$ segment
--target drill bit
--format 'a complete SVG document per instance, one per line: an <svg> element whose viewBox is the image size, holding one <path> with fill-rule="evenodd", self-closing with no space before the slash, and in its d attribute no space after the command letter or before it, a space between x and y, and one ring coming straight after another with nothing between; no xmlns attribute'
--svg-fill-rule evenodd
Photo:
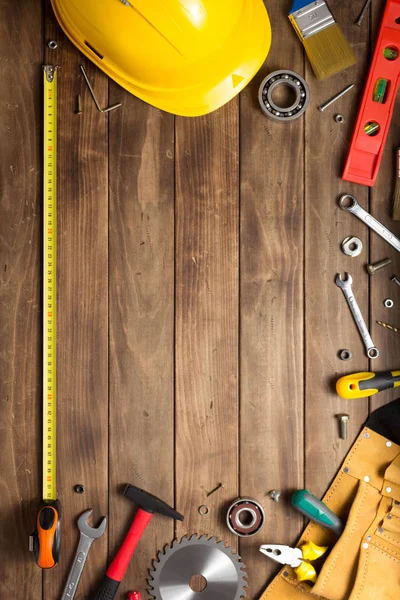
<svg viewBox="0 0 400 600"><path fill-rule="evenodd" d="M378 322L376 323L383 327L393 331L397 333L400 333L400 329L383 322L379 321L375 321Z"/></svg>

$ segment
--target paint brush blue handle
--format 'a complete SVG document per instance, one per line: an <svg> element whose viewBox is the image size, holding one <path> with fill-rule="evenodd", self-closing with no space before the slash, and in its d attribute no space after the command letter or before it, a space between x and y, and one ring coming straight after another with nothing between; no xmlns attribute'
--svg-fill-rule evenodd
<svg viewBox="0 0 400 600"><path fill-rule="evenodd" d="M291 14L299 10L312 3L310 0L293 0L291 9L289 14Z"/></svg>

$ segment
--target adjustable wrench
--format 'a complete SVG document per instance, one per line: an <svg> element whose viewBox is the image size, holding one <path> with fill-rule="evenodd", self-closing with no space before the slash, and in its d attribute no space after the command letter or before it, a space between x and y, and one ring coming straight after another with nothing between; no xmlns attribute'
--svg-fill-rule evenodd
<svg viewBox="0 0 400 600"><path fill-rule="evenodd" d="M356 216L379 235L387 242L400 252L400 239L395 236L391 231L361 207L355 197L350 194L343 194L339 200L339 205L341 209L352 213Z"/></svg>
<svg viewBox="0 0 400 600"><path fill-rule="evenodd" d="M76 592L89 550L94 540L100 537L104 534L106 527L106 519L104 516L98 528L91 527L87 522L88 519L93 511L93 509L90 509L81 514L78 520L78 527L80 531L80 538L74 561L69 574L68 579L61 597L61 600L72 600Z"/></svg>
<svg viewBox="0 0 400 600"><path fill-rule="evenodd" d="M345 279L342 279L341 275L337 274L335 283L343 292L352 314L360 333L366 348L368 357L375 360L379 355L379 350L375 347L360 309L352 291L352 278L349 273L345 273Z"/></svg>

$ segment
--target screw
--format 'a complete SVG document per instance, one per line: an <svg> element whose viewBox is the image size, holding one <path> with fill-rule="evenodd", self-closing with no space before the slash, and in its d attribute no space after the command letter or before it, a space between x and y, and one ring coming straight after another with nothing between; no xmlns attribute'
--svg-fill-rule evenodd
<svg viewBox="0 0 400 600"><path fill-rule="evenodd" d="M349 419L350 418L348 414L339 414L335 417L339 420L340 430L340 438L344 440L347 439L347 435L348 431L347 430L347 426Z"/></svg>
<svg viewBox="0 0 400 600"><path fill-rule="evenodd" d="M354 83L345 88L340 92L327 101L325 103L318 107L319 111L322 112L337 100L347 93L349 91L354 87Z"/></svg>
<svg viewBox="0 0 400 600"><path fill-rule="evenodd" d="M394 276L391 278L391 282L392 281L398 285L399 287L400 285L400 281L398 277Z"/></svg>
<svg viewBox="0 0 400 600"><path fill-rule="evenodd" d="M355 25L360 26L362 22L371 3L371 0L366 0L365 4L360 14L360 15L355 23Z"/></svg>
<svg viewBox="0 0 400 600"><path fill-rule="evenodd" d="M366 265L366 268L368 272L371 276L373 275L379 270L387 266L392 263L392 261L389 257L378 262L371 264Z"/></svg>
<svg viewBox="0 0 400 600"><path fill-rule="evenodd" d="M81 100L81 96L79 93L77 96L77 109L76 114L80 115L81 114L82 114Z"/></svg>
<svg viewBox="0 0 400 600"><path fill-rule="evenodd" d="M58 45L56 41L54 40L52 40L48 42L48 45L49 49L54 50L56 49Z"/></svg>
<svg viewBox="0 0 400 600"><path fill-rule="evenodd" d="M277 490L273 490L269 492L269 495L275 502L279 502L280 497L281 493L281 492Z"/></svg>
<svg viewBox="0 0 400 600"><path fill-rule="evenodd" d="M218 491L219 489L224 488L224 485L221 483L219 483L213 490L206 494L207 499L209 497Z"/></svg>
<svg viewBox="0 0 400 600"><path fill-rule="evenodd" d="M78 484L74 486L74 491L79 494L83 494L85 490L85 487L83 485L79 484Z"/></svg>

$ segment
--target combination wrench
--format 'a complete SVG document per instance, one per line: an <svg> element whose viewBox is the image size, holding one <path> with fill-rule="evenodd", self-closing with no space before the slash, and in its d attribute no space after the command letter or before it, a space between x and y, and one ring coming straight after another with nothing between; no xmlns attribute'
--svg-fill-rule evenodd
<svg viewBox="0 0 400 600"><path fill-rule="evenodd" d="M339 205L341 209L352 213L373 230L398 251L400 252L400 239L395 236L391 231L360 206L356 198L350 194L343 194L339 200Z"/></svg>
<svg viewBox="0 0 400 600"><path fill-rule="evenodd" d="M72 600L76 592L83 569L91 546L94 540L100 537L104 534L106 527L106 519L104 516L98 528L94 528L89 525L87 521L94 509L90 509L81 514L78 520L78 527L80 531L80 537L79 542L73 563L62 595L60 600Z"/></svg>
<svg viewBox="0 0 400 600"><path fill-rule="evenodd" d="M379 355L379 350L375 347L366 324L352 290L352 278L349 273L345 273L345 279L342 279L341 275L337 274L335 283L343 292L352 314L360 333L366 348L368 357L371 359L376 359Z"/></svg>

